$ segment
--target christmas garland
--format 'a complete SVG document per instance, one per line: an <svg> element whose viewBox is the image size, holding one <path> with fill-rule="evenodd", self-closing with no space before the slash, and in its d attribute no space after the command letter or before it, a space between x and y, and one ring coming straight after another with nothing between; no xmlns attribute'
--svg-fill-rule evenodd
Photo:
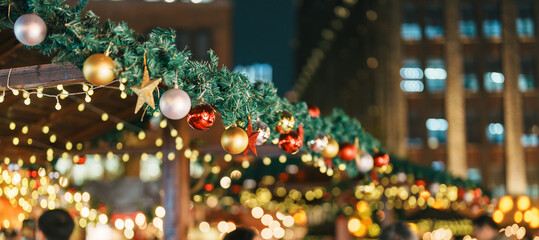
<svg viewBox="0 0 539 240"><path fill-rule="evenodd" d="M291 104L286 99L279 97L273 84L258 82L253 84L242 74L219 66L218 57L210 50L208 62L192 60L190 51L175 48L175 31L156 28L146 36L141 35L128 28L126 23L115 23L110 20L102 23L99 17L90 11L84 12L87 0L81 0L72 7L66 5L64 0L32 0L24 1L0 0L0 29L14 28L16 19L25 14L33 13L42 18L46 26L47 35L45 39L34 47L46 55L55 55L52 62L60 64L73 64L82 69L86 60L93 55L107 52L114 62L116 75L127 87L127 93L131 95L136 88L144 85L143 80L160 78L160 85L154 93L151 102L159 102L159 98L168 90L177 87L185 91L191 98L193 106L208 104L219 112L225 126L238 126L245 129L252 119L270 124L272 138L275 144L279 132L283 135L294 133L288 140L300 142L292 151L301 150L319 154L303 146L303 141L316 140L322 133L340 143L359 141L359 148L369 153L374 153L381 149L380 143L363 130L359 122L349 117L340 110L335 110L329 117L321 118L316 113L317 108L310 108L303 102ZM304 129L302 135L296 131L276 131L275 127L281 123L283 111L293 113L294 128ZM344 165L354 175L357 170L354 162L349 159L345 161L336 156L339 148L328 158L333 159L331 166ZM151 115L161 110L156 104L155 108L146 107L147 113Z"/></svg>

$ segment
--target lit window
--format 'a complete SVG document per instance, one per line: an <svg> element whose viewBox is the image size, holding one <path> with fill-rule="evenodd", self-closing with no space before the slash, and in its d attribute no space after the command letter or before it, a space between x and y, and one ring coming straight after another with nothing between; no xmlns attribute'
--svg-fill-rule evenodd
<svg viewBox="0 0 539 240"><path fill-rule="evenodd" d="M522 57L521 66L521 73L519 76L519 83L518 81L519 89L523 92L530 91L534 91L535 89L535 77L534 79L535 71L535 62L533 58L531 57Z"/></svg>
<svg viewBox="0 0 539 240"><path fill-rule="evenodd" d="M479 183L482 181L481 173L479 169L475 168L469 168L468 171L468 180Z"/></svg>
<svg viewBox="0 0 539 240"><path fill-rule="evenodd" d="M106 157L105 164L105 168L107 175L107 177L114 179L119 177L123 174L124 168L123 164L120 163L120 159L118 155L109 155Z"/></svg>
<svg viewBox="0 0 539 240"><path fill-rule="evenodd" d="M448 124L446 120L441 118L430 118L426 121L426 125L428 132L428 137L430 142L431 140L432 139L436 139L438 143L439 142L443 143L446 142L446 133L448 128Z"/></svg>
<svg viewBox="0 0 539 240"><path fill-rule="evenodd" d="M400 84L401 90L405 92L422 92L424 89L424 85L422 81L424 73L420 67L419 61L413 59L409 59L404 61L403 66L400 70L400 74L403 79Z"/></svg>
<svg viewBox="0 0 539 240"><path fill-rule="evenodd" d="M485 37L492 38L500 38L501 36L501 24L499 19L500 13L499 6L496 4L492 3L488 3L484 5L485 15L485 20L483 20L483 32L485 36Z"/></svg>
<svg viewBox="0 0 539 240"><path fill-rule="evenodd" d="M521 137L521 142L524 147L535 147L539 146L539 139L537 135L535 134L523 134L522 139Z"/></svg>
<svg viewBox="0 0 539 240"><path fill-rule="evenodd" d="M474 14L472 5L468 3L465 3L461 5L461 19L459 23L461 34L461 35L465 37L472 38L476 37L477 33L477 26L474 20Z"/></svg>
<svg viewBox="0 0 539 240"><path fill-rule="evenodd" d="M500 92L503 90L504 76L502 73L496 72L486 72L484 76L484 80L485 90L488 92Z"/></svg>
<svg viewBox="0 0 539 240"><path fill-rule="evenodd" d="M441 6L438 4L433 4L428 6L427 11L426 21L425 32L425 36L429 39L438 39L443 37L443 26L442 22L443 14Z"/></svg>
<svg viewBox="0 0 539 240"><path fill-rule="evenodd" d="M145 158L140 160L140 179L145 182L158 180L161 176L161 160L157 158L153 155L149 155Z"/></svg>
<svg viewBox="0 0 539 240"><path fill-rule="evenodd" d="M404 8L403 9L403 23L401 26L401 35L404 40L421 40L422 36L422 30L419 24L417 10L416 6L412 4L405 4Z"/></svg>
<svg viewBox="0 0 539 240"><path fill-rule="evenodd" d="M519 1L518 4L518 18L516 19L516 23L517 33L518 33L520 37L533 37L535 33L534 29L533 8L531 2L525 1Z"/></svg>
<svg viewBox="0 0 539 240"><path fill-rule="evenodd" d="M445 81L447 77L447 72L446 72L443 60L439 59L433 59L427 61L427 67L425 70L425 76L426 80L427 88L430 92L439 92L445 90Z"/></svg>
<svg viewBox="0 0 539 240"><path fill-rule="evenodd" d="M487 126L487 137L489 141L489 142L498 143L503 143L504 141L504 126L500 123L492 123Z"/></svg>
<svg viewBox="0 0 539 240"><path fill-rule="evenodd" d="M60 174L65 175L71 168L73 164L72 165L72 160L70 157L66 158L60 157L57 161L54 167L56 168L54 169L60 173Z"/></svg>
<svg viewBox="0 0 539 240"><path fill-rule="evenodd" d="M433 161L431 165L433 169L437 171L441 171L445 170L446 167L444 162L442 161Z"/></svg>
<svg viewBox="0 0 539 240"><path fill-rule="evenodd" d="M242 73L247 76L250 81L254 83L254 82L258 81L265 82L272 82L272 80L273 70L271 65L267 63L254 63L256 64L248 65L244 65L246 66L240 65L236 66L234 70L235 71Z"/></svg>
<svg viewBox="0 0 539 240"><path fill-rule="evenodd" d="M465 89L471 92L478 92L479 88L479 82L476 74L475 73L476 68L475 67L475 63L473 59L469 58L466 58L464 62L464 67L463 82Z"/></svg>
<svg viewBox="0 0 539 240"><path fill-rule="evenodd" d="M77 164L73 165L72 170L73 183L76 185L82 185L85 181L90 180L100 180L104 175L104 169L103 164L101 160L101 156L97 155L86 155L86 159L84 164Z"/></svg>

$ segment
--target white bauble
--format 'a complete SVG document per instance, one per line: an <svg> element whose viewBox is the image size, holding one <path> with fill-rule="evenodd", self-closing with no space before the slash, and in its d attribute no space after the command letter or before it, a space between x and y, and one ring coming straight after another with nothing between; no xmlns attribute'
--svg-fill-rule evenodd
<svg viewBox="0 0 539 240"><path fill-rule="evenodd" d="M14 25L14 32L16 37L22 44L30 46L34 46L39 44L45 39L47 32L47 27L45 23L42 18L35 14L24 14L17 19Z"/></svg>
<svg viewBox="0 0 539 240"><path fill-rule="evenodd" d="M372 156L370 154L366 153L362 153L359 158L356 158L356 165L359 171L363 173L367 172L373 169L374 165L374 160Z"/></svg>
<svg viewBox="0 0 539 240"><path fill-rule="evenodd" d="M159 103L160 109L164 116L170 119L176 120L184 118L188 114L191 109L191 101L189 96L186 92L182 90L177 88L173 88L165 92L161 97Z"/></svg>

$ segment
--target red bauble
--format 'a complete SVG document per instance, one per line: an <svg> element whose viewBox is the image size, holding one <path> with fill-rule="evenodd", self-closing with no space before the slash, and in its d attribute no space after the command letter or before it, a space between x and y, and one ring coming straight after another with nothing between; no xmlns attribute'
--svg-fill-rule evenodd
<svg viewBox="0 0 539 240"><path fill-rule="evenodd" d="M301 125L296 133L296 131L291 131L287 133L283 134L280 135L279 142L278 144L281 149L285 151L290 153L294 153L300 149L303 145L303 130Z"/></svg>
<svg viewBox="0 0 539 240"><path fill-rule="evenodd" d="M76 159L76 164L81 165L85 164L86 158L86 156L79 156L77 160Z"/></svg>
<svg viewBox="0 0 539 240"><path fill-rule="evenodd" d="M379 152L375 153L373 157L374 157L374 162L375 166L380 167L387 165L389 163L390 159L388 154L382 152Z"/></svg>
<svg viewBox="0 0 539 240"><path fill-rule="evenodd" d="M316 118L320 117L320 110L317 106L309 104L308 105L308 112L311 117Z"/></svg>
<svg viewBox="0 0 539 240"><path fill-rule="evenodd" d="M209 192L213 190L214 189L214 185L210 183L209 183L205 185L204 188L207 192Z"/></svg>
<svg viewBox="0 0 539 240"><path fill-rule="evenodd" d="M187 116L187 121L190 127L194 129L201 130L206 130L210 128L213 124L215 120L215 112L213 108L209 105L207 104L203 104L195 107L191 109L191 110Z"/></svg>
<svg viewBox="0 0 539 240"><path fill-rule="evenodd" d="M343 160L346 161L350 161L354 160L357 154L357 150L354 144L352 143L345 143L341 145L339 149L340 149L338 156Z"/></svg>

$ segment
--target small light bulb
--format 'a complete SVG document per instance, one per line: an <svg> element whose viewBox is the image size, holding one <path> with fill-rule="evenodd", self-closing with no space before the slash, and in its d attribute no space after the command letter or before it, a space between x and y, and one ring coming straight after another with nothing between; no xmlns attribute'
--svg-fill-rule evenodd
<svg viewBox="0 0 539 240"><path fill-rule="evenodd" d="M116 129L119 131L123 130L124 126L125 125L121 122L119 122L118 124L117 122Z"/></svg>
<svg viewBox="0 0 539 240"><path fill-rule="evenodd" d="M57 110L61 110L62 107L60 103L58 101L55 106L56 111Z"/></svg>
<svg viewBox="0 0 539 240"><path fill-rule="evenodd" d="M127 98L127 94L125 92L121 92L120 97L123 99Z"/></svg>
<svg viewBox="0 0 539 240"><path fill-rule="evenodd" d="M101 116L101 120L104 121L106 121L110 118L109 117L107 113L103 113Z"/></svg>
<svg viewBox="0 0 539 240"><path fill-rule="evenodd" d="M13 96L14 95L19 95L19 90L15 89L12 89Z"/></svg>
<svg viewBox="0 0 539 240"><path fill-rule="evenodd" d="M26 98L24 101L25 106L26 105L30 105L31 102L30 98Z"/></svg>
<svg viewBox="0 0 539 240"><path fill-rule="evenodd" d="M78 111L80 111L81 112L85 110L85 104L84 103L80 103L78 106Z"/></svg>
<svg viewBox="0 0 539 240"><path fill-rule="evenodd" d="M89 88L87 84L83 83L82 86L83 91L86 92L90 89Z"/></svg>
<svg viewBox="0 0 539 240"><path fill-rule="evenodd" d="M93 95L94 94L94 90L92 89L91 89L87 92L89 96L90 95Z"/></svg>
<svg viewBox="0 0 539 240"><path fill-rule="evenodd" d="M91 98L88 94L87 96L86 94L85 101L89 103L90 101L91 103Z"/></svg>
<svg viewBox="0 0 539 240"><path fill-rule="evenodd" d="M24 98L28 98L29 96L29 92L24 90L23 91L22 97Z"/></svg>
<svg viewBox="0 0 539 240"><path fill-rule="evenodd" d="M14 130L16 128L16 124L13 122L12 121L9 125L10 130Z"/></svg>
<svg viewBox="0 0 539 240"><path fill-rule="evenodd" d="M124 91L125 89L125 85L121 83L119 85L119 90Z"/></svg>
<svg viewBox="0 0 539 240"><path fill-rule="evenodd" d="M44 126L42 127L42 131L44 134L48 134L50 129L49 126Z"/></svg>
<svg viewBox="0 0 539 240"><path fill-rule="evenodd" d="M57 87L57 89L61 91L62 89L63 91L63 85L61 84L59 84L55 87Z"/></svg>
<svg viewBox="0 0 539 240"><path fill-rule="evenodd" d="M38 98L42 98L44 96L43 93L38 91L36 95L37 95Z"/></svg>
<svg viewBox="0 0 539 240"><path fill-rule="evenodd" d="M23 126L22 130L21 128L21 132L24 134L27 134L29 129L28 126L24 125L26 126Z"/></svg>

